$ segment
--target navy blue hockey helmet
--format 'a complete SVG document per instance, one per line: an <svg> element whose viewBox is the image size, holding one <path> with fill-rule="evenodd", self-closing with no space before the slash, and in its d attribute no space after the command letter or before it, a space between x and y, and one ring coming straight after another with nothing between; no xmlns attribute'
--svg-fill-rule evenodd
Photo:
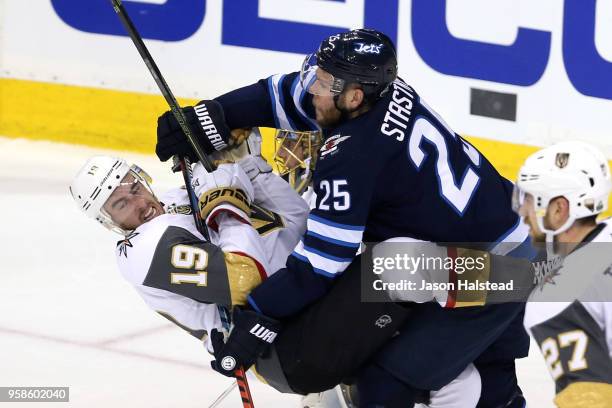
<svg viewBox="0 0 612 408"><path fill-rule="evenodd" d="M372 98L377 98L383 95L397 76L397 59L395 46L388 36L379 31L367 29L357 29L351 31L331 36L324 40L315 54L307 56L302 69L302 81L305 88L312 93L323 93L340 94L347 83L357 83L361 85L367 97ZM313 68L319 67L331 76L326 78L319 74L318 78L314 78Z"/></svg>

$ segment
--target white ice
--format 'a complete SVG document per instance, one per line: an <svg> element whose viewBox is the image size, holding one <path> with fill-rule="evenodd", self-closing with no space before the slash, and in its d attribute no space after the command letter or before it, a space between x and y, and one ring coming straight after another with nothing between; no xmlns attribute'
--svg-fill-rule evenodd
<svg viewBox="0 0 612 408"><path fill-rule="evenodd" d="M87 158L96 154L120 155L146 169L154 179L153 188L160 192L181 182L180 174L171 174L168 164L160 163L154 156L0 137L0 216L2 232L0 257L0 386L70 386L70 403L53 403L52 407L208 407L232 381L213 372L209 367L210 357L197 340L148 309L116 269L113 252L118 236L105 230L79 213L68 192L69 182ZM531 407L543 408L552 407L553 386L539 353L533 347L529 358L519 361L519 380ZM250 382L256 407L298 407L299 397L281 394L251 377ZM234 390L219 407L241 407L238 391ZM15 407L46 406L40 403L17 403ZM14 404L0 403L2 407Z"/></svg>

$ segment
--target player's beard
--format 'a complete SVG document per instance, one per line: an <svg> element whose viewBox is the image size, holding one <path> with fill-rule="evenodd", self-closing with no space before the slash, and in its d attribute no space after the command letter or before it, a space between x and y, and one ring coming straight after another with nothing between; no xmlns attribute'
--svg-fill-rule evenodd
<svg viewBox="0 0 612 408"><path fill-rule="evenodd" d="M327 129L332 128L336 126L344 120L343 115L343 111L339 110L334 104L330 104L326 107L320 107L322 106L315 107L316 117L316 121L322 128Z"/></svg>

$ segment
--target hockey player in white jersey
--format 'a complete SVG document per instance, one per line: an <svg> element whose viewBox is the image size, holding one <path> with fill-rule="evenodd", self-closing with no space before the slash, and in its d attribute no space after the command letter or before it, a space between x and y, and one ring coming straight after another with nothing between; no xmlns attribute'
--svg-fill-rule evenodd
<svg viewBox="0 0 612 408"><path fill-rule="evenodd" d="M308 208L304 201L282 180L271 172L270 166L259 156L246 156L237 164L222 164L213 173L207 173L199 163L194 166L193 186L200 200L200 212L210 231L210 241L206 240L196 228L186 190L182 188L173 189L157 198L149 186L150 179L142 169L119 158L101 156L91 158L78 173L70 188L73 198L84 212L107 228L124 236L117 246L116 256L121 273L133 286L151 308L203 340L214 330L221 331L222 326L216 304L228 307L244 304L247 294L271 273L280 268L303 232ZM212 352L212 345L209 339L206 347Z"/></svg>
<svg viewBox="0 0 612 408"><path fill-rule="evenodd" d="M530 227L530 234L535 241L546 242L550 252L561 258L563 262L555 262L545 276L537 276L539 284L530 296L524 319L525 326L540 347L551 375L556 383L556 405L562 408L577 407L601 408L612 407L612 301L612 252L612 226L610 220L596 221L597 215L606 210L611 186L610 170L604 156L592 146L581 142L563 142L541 150L530 156L520 170L514 196L515 207Z"/></svg>

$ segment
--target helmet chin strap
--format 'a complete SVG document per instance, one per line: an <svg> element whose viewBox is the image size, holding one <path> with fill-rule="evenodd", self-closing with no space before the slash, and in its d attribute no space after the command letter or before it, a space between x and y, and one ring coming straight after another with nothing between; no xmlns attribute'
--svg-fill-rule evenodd
<svg viewBox="0 0 612 408"><path fill-rule="evenodd" d="M540 230L545 233L546 237L546 243L554 243L554 237L568 230L572 226L575 221L574 217L570 215L563 225L556 229L555 230L549 229L544 226L544 216L537 216L536 218L537 224Z"/></svg>

